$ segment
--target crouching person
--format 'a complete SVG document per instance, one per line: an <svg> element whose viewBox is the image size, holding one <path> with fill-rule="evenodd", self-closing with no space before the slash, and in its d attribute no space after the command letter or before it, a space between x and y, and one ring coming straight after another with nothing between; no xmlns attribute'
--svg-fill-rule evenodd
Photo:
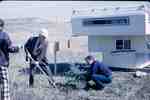
<svg viewBox="0 0 150 100"><path fill-rule="evenodd" d="M0 100L10 100L10 96L9 85L9 77L8 73L9 59L9 53L15 53L19 51L19 48L17 47L12 46L11 40L10 39L7 33L5 32L3 32L4 24L4 22L1 18L0 20L0 87L1 85L0 89L1 95Z"/></svg>
<svg viewBox="0 0 150 100"><path fill-rule="evenodd" d="M95 86L91 88L93 88L98 90L102 90L104 87L106 83L111 83L112 79L112 71L106 66L102 63L96 60L95 59L94 57L90 55L91 56L87 56L85 59L85 60L90 66L90 70L88 75L86 79L87 79L87 87L86 85L85 89L88 89L92 86L88 83L91 81L93 81L95 84Z"/></svg>
<svg viewBox="0 0 150 100"><path fill-rule="evenodd" d="M26 61L30 60L28 61L30 61L30 65L29 80L29 86L32 87L34 86L34 70L37 64L40 65L40 66L47 75L49 75L47 69L45 65L48 65L48 61L46 57L46 55L48 44L48 31L45 29L41 29L41 31L40 31L38 36L36 36L29 38L24 47L26 55ZM29 56L30 54L30 58Z"/></svg>

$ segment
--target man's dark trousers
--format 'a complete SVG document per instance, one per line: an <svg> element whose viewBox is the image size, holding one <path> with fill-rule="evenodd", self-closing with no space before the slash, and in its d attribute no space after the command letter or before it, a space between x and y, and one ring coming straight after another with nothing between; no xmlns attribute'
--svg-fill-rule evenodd
<svg viewBox="0 0 150 100"><path fill-rule="evenodd" d="M96 84L96 89L99 89L104 88L104 84L110 83L112 80L112 76L108 76L97 74L93 74L91 77L91 78Z"/></svg>

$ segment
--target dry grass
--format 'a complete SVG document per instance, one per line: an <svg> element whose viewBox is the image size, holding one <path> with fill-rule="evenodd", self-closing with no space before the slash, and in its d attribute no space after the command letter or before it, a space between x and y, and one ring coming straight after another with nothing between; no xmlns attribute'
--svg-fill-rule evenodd
<svg viewBox="0 0 150 100"><path fill-rule="evenodd" d="M41 75L36 75L35 80L35 87L33 88L29 88L28 85L28 75L24 74L22 74L19 72L18 71L26 66L26 64L19 65L11 64L10 71L10 78L11 94L12 100L149 100L150 98L149 93L150 95L149 81L150 83L150 77L149 75L141 78L135 78L133 77L133 73L118 72L114 72L113 75L113 82L105 87L104 90L100 91L92 90L86 91L82 89L75 89L65 86L67 87L60 87L57 89L54 88L50 86L49 85L46 79ZM58 83L65 83L64 76L59 76L61 77L55 77L55 81Z"/></svg>

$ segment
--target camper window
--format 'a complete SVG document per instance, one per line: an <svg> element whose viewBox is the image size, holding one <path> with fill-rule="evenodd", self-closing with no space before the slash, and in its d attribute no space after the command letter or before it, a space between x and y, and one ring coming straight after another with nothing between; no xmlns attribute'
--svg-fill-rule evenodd
<svg viewBox="0 0 150 100"><path fill-rule="evenodd" d="M123 40L116 40L116 49L118 50L123 49Z"/></svg>
<svg viewBox="0 0 150 100"><path fill-rule="evenodd" d="M131 49L131 40L116 40L116 50Z"/></svg>
<svg viewBox="0 0 150 100"><path fill-rule="evenodd" d="M131 49L131 41L129 40L124 40L124 49Z"/></svg>
<svg viewBox="0 0 150 100"><path fill-rule="evenodd" d="M88 18L84 19L82 24L85 26L101 25L129 25L129 17L125 16L121 16L123 17L112 17L98 18Z"/></svg>

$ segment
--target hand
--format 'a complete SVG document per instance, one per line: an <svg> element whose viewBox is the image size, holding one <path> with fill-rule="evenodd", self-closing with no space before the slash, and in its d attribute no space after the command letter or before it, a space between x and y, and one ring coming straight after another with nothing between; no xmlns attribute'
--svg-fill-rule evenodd
<svg viewBox="0 0 150 100"><path fill-rule="evenodd" d="M12 46L8 48L8 51L11 53L18 53L19 51L19 47L15 46Z"/></svg>
<svg viewBox="0 0 150 100"><path fill-rule="evenodd" d="M20 49L23 49L23 45L18 45L19 50Z"/></svg>
<svg viewBox="0 0 150 100"><path fill-rule="evenodd" d="M91 79L88 83L92 86L96 83L92 80Z"/></svg>
<svg viewBox="0 0 150 100"><path fill-rule="evenodd" d="M38 65L40 63L37 61L35 61L35 64Z"/></svg>

